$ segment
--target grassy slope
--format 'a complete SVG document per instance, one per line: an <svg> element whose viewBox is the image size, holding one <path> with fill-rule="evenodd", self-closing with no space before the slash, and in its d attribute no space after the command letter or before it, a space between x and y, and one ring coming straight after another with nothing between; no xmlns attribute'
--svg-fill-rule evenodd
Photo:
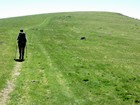
<svg viewBox="0 0 140 105"><path fill-rule="evenodd" d="M0 87L3 88L4 84L12 69L14 62L11 62L13 55L15 47L14 43L12 41L16 38L17 30L21 27L25 28L27 34L28 40L28 58L22 65L21 73L16 82L15 81L16 86L14 90L11 94L11 98L9 101L9 105L15 104L19 104L32 105L30 104L43 105L49 104L56 105L63 104L67 105L71 104L90 105L94 104L101 105L99 104L111 105L115 104L119 105L123 105L140 104L140 77L139 73L140 67L140 37L139 33L140 27L140 21L123 16L119 14L111 13L90 12L84 13L80 13L68 13L52 14L33 16L1 20L2 26L0 32L1 42L4 40L5 43L1 43L2 47L0 49L3 55L1 56L2 60L0 62L2 64L0 68L4 68L4 70L0 70L0 77L3 81ZM85 36L88 40L80 40L80 36ZM5 74L5 78L4 78L2 74ZM7 26L4 25L7 23Z"/></svg>
<svg viewBox="0 0 140 105"><path fill-rule="evenodd" d="M30 17L11 18L7 19L1 19L0 22L0 54L1 52L0 59L0 88L1 90L4 86L7 78L8 79L9 78L13 68L14 64L13 59L15 58L16 44L16 38L18 34L20 28L25 28L23 29L39 24L40 21L35 21L38 19L43 19L43 16L39 17L37 16L33 16L35 17L30 16Z"/></svg>

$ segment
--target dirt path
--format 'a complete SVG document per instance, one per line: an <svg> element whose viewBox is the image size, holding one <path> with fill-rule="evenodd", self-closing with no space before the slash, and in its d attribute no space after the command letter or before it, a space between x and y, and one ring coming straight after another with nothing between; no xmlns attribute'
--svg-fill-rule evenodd
<svg viewBox="0 0 140 105"><path fill-rule="evenodd" d="M0 93L0 105L6 105L7 102L9 98L9 94L14 90L14 82L15 82L18 75L20 75L20 71L22 64L21 66L21 62L16 62L14 67L13 70L12 74L11 75L11 79L7 81L7 85L6 86Z"/></svg>
<svg viewBox="0 0 140 105"><path fill-rule="evenodd" d="M13 71L11 75L11 79L7 81L6 86L1 92L0 90L0 105L6 105L7 102L9 98L9 94L14 90L14 85L15 87L14 82L15 82L18 75L20 75L21 64L23 63L20 62L16 62L14 67L12 71ZM41 24L34 26L30 26L32 27L25 28L25 30L29 30L29 29L43 25L45 22L49 22L50 18L46 18L42 23L41 21Z"/></svg>

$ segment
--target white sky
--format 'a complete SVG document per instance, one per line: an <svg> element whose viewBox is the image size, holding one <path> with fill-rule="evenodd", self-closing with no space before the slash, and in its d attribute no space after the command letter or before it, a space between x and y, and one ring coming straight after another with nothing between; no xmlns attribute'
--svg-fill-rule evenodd
<svg viewBox="0 0 140 105"><path fill-rule="evenodd" d="M121 13L128 16L140 19L140 0L0 0L0 18L4 18L11 17L28 15L45 13L60 12L78 11L101 11L116 12Z"/></svg>

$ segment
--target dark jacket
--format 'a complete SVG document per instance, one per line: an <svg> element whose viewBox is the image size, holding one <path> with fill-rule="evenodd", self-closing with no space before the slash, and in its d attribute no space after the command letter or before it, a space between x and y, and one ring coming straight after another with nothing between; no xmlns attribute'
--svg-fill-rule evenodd
<svg viewBox="0 0 140 105"><path fill-rule="evenodd" d="M26 34L24 32L20 32L17 38L19 44L26 44L27 39L26 38Z"/></svg>

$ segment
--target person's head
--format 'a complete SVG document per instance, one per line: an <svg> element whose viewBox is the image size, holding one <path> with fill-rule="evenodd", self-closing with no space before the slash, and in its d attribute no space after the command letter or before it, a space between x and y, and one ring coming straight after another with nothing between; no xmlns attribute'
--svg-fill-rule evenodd
<svg viewBox="0 0 140 105"><path fill-rule="evenodd" d="M23 32L23 29L20 29L20 32Z"/></svg>

